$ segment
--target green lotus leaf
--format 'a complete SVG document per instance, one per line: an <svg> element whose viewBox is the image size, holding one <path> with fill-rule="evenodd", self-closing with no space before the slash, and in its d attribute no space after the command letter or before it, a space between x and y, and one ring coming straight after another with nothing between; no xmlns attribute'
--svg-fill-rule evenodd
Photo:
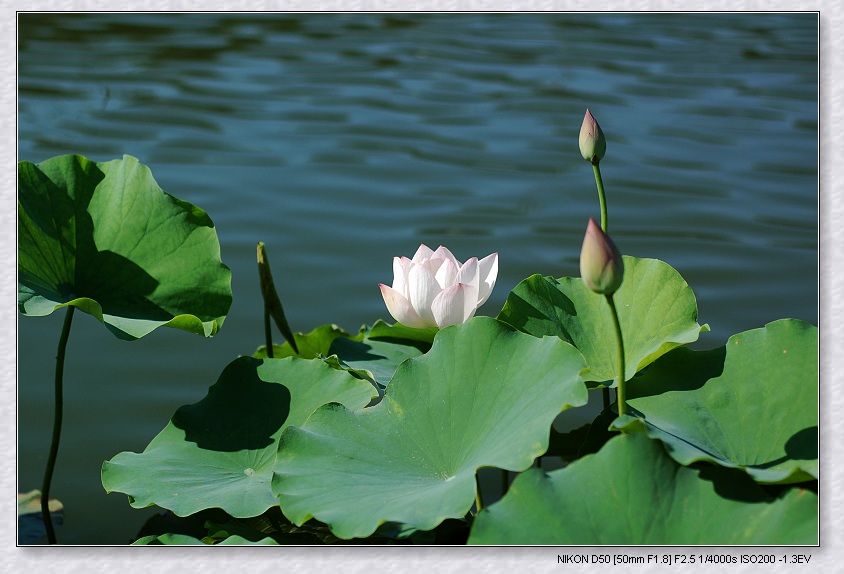
<svg viewBox="0 0 844 574"><path fill-rule="evenodd" d="M381 320L377 320L370 328L366 329L366 337L372 339L379 339L403 341L408 344L414 343L422 349L427 350L431 345L438 330L437 328L424 328L424 329L408 327L400 323L388 324Z"/></svg>
<svg viewBox="0 0 844 574"><path fill-rule="evenodd" d="M386 387L399 364L406 359L418 356L430 349L434 329L414 329L400 325L388 325L379 320L371 327L363 326L357 335L352 335L334 325L323 325L306 334L297 333L293 335L299 349L298 356L288 344L273 345L274 358L297 356L304 358L312 358L336 356L336 360L328 360L332 366L349 370L353 374L366 378L382 387ZM266 346L261 346L252 356L256 358L267 358Z"/></svg>
<svg viewBox="0 0 844 574"><path fill-rule="evenodd" d="M420 356L428 351L438 330L437 328L420 329L408 327L398 323L391 325L379 320L370 327L362 327L359 337L334 340L329 352L337 355L339 360L351 370L365 373L382 388L387 386L399 365L406 359Z"/></svg>
<svg viewBox="0 0 844 574"><path fill-rule="evenodd" d="M781 498L771 499L762 488L742 473L717 467L696 470L680 466L666 454L661 442L650 439L642 433L619 435L608 442L597 454L589 455L562 469L546 473L536 468L517 476L502 499L486 508L477 515L469 538L469 544L577 545L813 545L818 543L818 496L809 490L791 489Z"/></svg>
<svg viewBox="0 0 844 574"><path fill-rule="evenodd" d="M770 323L764 327L733 335L724 347L709 351L694 351L684 348L676 349L658 360L645 373L629 382L628 405L640 413L649 435L664 442L669 453L680 464L687 465L699 460L742 469L759 483L789 483L818 479L818 332L815 326L799 320L785 319Z"/></svg>
<svg viewBox="0 0 844 574"><path fill-rule="evenodd" d="M463 324L440 330L429 353L401 362L379 405L355 411L333 403L319 409L302 425L288 427L282 436L272 485L284 514L297 526L313 517L329 525L336 536L345 539L370 536L382 522L398 522L412 529L430 530L447 518L462 518L471 507L475 496L475 473L481 467L495 467L521 472L547 450L551 423L563 409L586 404L588 392L579 374L585 366L581 353L556 337L537 338L528 336L493 318L476 317Z"/></svg>
<svg viewBox="0 0 844 574"><path fill-rule="evenodd" d="M131 505L137 509L156 504L182 517L209 508L220 508L238 518L256 516L278 503L270 488L280 434L288 425L300 425L318 407L329 402L346 404L351 408L362 408L377 394L371 384L353 377L344 371L333 369L323 362L293 358L260 360L243 356L228 364L203 401L179 408L169 423L141 454L122 452L102 465L102 483L107 492L122 492L129 495Z"/></svg>
<svg viewBox="0 0 844 574"><path fill-rule="evenodd" d="M336 356L339 364L354 374L365 377L383 388L390 382L398 366L406 359L420 356L429 350L438 329L419 329L407 327L399 323L389 325L378 319L371 327L363 326L356 337L339 338L334 339L328 352Z"/></svg>
<svg viewBox="0 0 844 574"><path fill-rule="evenodd" d="M360 341L337 338L332 344L330 353L337 355L342 365L357 372L362 372L382 387L386 387L398 367L405 359L417 357L423 354L416 346L372 339L367 339Z"/></svg>
<svg viewBox="0 0 844 574"><path fill-rule="evenodd" d="M24 161L18 163L18 308L25 315L43 316L70 304L95 317L119 338L131 340L142 337L162 325L212 337L222 325L232 301L230 270L220 261L220 248L213 222L204 211L161 190L148 168L130 156L99 164L78 155L59 156L37 164Z"/></svg>
<svg viewBox="0 0 844 574"><path fill-rule="evenodd" d="M509 295L498 318L522 331L536 336L555 335L572 344L584 354L590 371L583 376L588 381L610 381L617 377L617 360L616 337L610 310L605 297L590 290L580 278L553 278L533 275L517 285ZM709 329L697 323L697 304L693 292L677 271L663 261L624 256L624 280L614 296L624 341L627 379L673 348L697 340L700 332Z"/></svg>
<svg viewBox="0 0 844 574"><path fill-rule="evenodd" d="M183 534L163 534L161 535L152 535L143 537L133 542L133 545L178 545L180 546L193 545L205 546L210 545L203 541L192 536ZM263 538L257 541L252 541L237 535L233 535L213 545L244 545L248 546L263 545L278 545L272 538L268 537Z"/></svg>
<svg viewBox="0 0 844 574"><path fill-rule="evenodd" d="M298 332L293 334L298 350L298 355L287 342L281 345L273 345L273 358L284 358L292 356L308 359L312 359L322 355L328 355L332 342L337 338L350 338L359 339L363 336L353 336L334 324L320 326L305 334ZM267 345L261 345L252 356L256 358L267 358Z"/></svg>

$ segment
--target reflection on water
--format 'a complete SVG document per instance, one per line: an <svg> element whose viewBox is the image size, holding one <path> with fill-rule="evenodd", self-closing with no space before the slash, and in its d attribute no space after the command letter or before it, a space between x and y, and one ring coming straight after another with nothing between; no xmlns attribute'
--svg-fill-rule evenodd
<svg viewBox="0 0 844 574"><path fill-rule="evenodd" d="M497 289L480 313L496 315L510 289L529 274L575 275L586 220L598 210L592 171L579 155L576 139L585 109L589 106L608 136L608 152L602 164L613 236L624 253L667 260L688 280L698 298L701 322L713 327L698 347L716 347L732 334L785 316L817 321L817 19L815 14L247 14L19 14L19 157L36 162L63 153L79 153L101 162L131 153L150 167L164 190L207 209L217 226L225 263L232 268L235 303L221 333L210 342L168 329L131 344L117 341L94 320L82 315L73 327L67 376L65 432L53 492L66 506L65 543L125 543L152 511L131 510L122 495L105 495L98 483L100 463L120 451L143 449L179 406L199 401L227 363L262 343L262 322L254 250L264 240L291 325L302 332L332 321L349 330L387 316L376 284L391 278L391 256L415 251L419 243L447 244L459 258L498 250L501 262ZM52 415L52 359L61 323L60 314L20 320L20 482L25 491L40 484Z"/></svg>

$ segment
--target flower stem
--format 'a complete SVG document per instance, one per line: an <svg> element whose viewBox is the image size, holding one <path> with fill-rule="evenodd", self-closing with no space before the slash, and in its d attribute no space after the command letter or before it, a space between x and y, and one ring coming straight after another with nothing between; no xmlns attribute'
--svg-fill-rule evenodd
<svg viewBox="0 0 844 574"><path fill-rule="evenodd" d="M56 544L57 541L49 509L50 487L57 457L59 447L63 415L63 375L65 354L75 306L68 306L60 338L56 360L55 381L55 405L54 420L51 445L41 491L41 507L42 517L46 530L49 544Z"/></svg>
<svg viewBox="0 0 844 574"><path fill-rule="evenodd" d="M605 193L600 170L598 161L592 164L597 187L601 212L601 228L604 233L607 233L607 210Z"/></svg>
<svg viewBox="0 0 844 574"><path fill-rule="evenodd" d="M624 416L626 408L625 398L625 358L623 341L621 328L612 294L607 294L606 298L611 310L616 334L618 354L618 383L616 392L617 398L619 416Z"/></svg>
<svg viewBox="0 0 844 574"><path fill-rule="evenodd" d="M601 212L601 228L604 233L607 233L607 210L605 192L598 161L592 163L598 193ZM602 399L604 410L610 405L610 393L609 388L605 387L602 390Z"/></svg>
<svg viewBox="0 0 844 574"><path fill-rule="evenodd" d="M482 510L483 506L482 498L481 493L481 488L480 484L479 477L476 476L476 493L475 498L476 512L476 516Z"/></svg>

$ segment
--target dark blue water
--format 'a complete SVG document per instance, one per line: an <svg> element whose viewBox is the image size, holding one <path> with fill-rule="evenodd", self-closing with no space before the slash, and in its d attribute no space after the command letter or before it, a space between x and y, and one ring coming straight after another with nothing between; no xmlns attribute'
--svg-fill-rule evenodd
<svg viewBox="0 0 844 574"><path fill-rule="evenodd" d="M233 269L234 303L222 331L212 341L164 328L135 343L118 341L91 317L76 314L66 368L65 432L52 494L66 505L62 543L127 543L153 510L131 510L123 495L105 495L99 480L100 464L122 450L141 451L180 405L199 401L225 365L239 354L250 354L264 341L254 244L265 241L289 321L300 332L331 322L351 331L387 315L376 284L392 280L391 257L412 254L419 244L446 245L461 259L499 252L500 272L495 292L479 314L496 315L511 288L530 274L577 275L579 250L588 217L599 215L592 168L580 157L576 139L585 109L590 107L608 138L608 152L601 165L608 198L610 231L624 254L663 259L679 270L697 295L701 322L712 326L696 347L721 346L729 335L787 316L817 323L818 290L818 93L817 16L812 14L252 14L19 14L19 159L35 161L74 152L102 162L130 153L149 166L163 189L208 211L217 226L224 262ZM54 357L63 313L45 318L19 317L19 490L39 488L50 437Z"/></svg>

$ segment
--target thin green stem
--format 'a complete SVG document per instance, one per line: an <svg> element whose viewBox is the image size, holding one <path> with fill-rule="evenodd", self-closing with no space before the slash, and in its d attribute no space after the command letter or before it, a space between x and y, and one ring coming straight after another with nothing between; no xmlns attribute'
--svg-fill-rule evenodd
<svg viewBox="0 0 844 574"><path fill-rule="evenodd" d="M63 416L63 377L65 354L75 306L68 306L60 338L56 360L55 381L55 409L51 445L41 491L41 507L42 517L46 530L49 544L56 544L57 541L49 509L50 487L58 453Z"/></svg>
<svg viewBox="0 0 844 574"><path fill-rule="evenodd" d="M625 355L621 328L612 294L607 294L606 298L610 307L616 334L618 354L618 382L616 394L617 395L618 411L619 416L623 416L626 410L625 397Z"/></svg>
<svg viewBox="0 0 844 574"><path fill-rule="evenodd" d="M476 476L476 493L475 498L476 512L476 516L482 510L483 506L482 498L481 493L481 487L479 477Z"/></svg>
<svg viewBox="0 0 844 574"><path fill-rule="evenodd" d="M272 337L271 328L271 319L270 312L269 308L265 304L264 309L264 324L266 347L267 351L266 352L268 358L274 358L273 351Z"/></svg>
<svg viewBox="0 0 844 574"><path fill-rule="evenodd" d="M607 211L605 192L599 165L599 162L593 161L592 165L597 187L601 213L601 228L604 233L607 233L608 218ZM602 400L604 409L608 408L610 404L610 395L609 388L605 387L602 390Z"/></svg>
<svg viewBox="0 0 844 574"><path fill-rule="evenodd" d="M605 193L600 170L598 161L592 164L598 191L601 213L601 228L604 233L608 233L607 230L607 210Z"/></svg>

